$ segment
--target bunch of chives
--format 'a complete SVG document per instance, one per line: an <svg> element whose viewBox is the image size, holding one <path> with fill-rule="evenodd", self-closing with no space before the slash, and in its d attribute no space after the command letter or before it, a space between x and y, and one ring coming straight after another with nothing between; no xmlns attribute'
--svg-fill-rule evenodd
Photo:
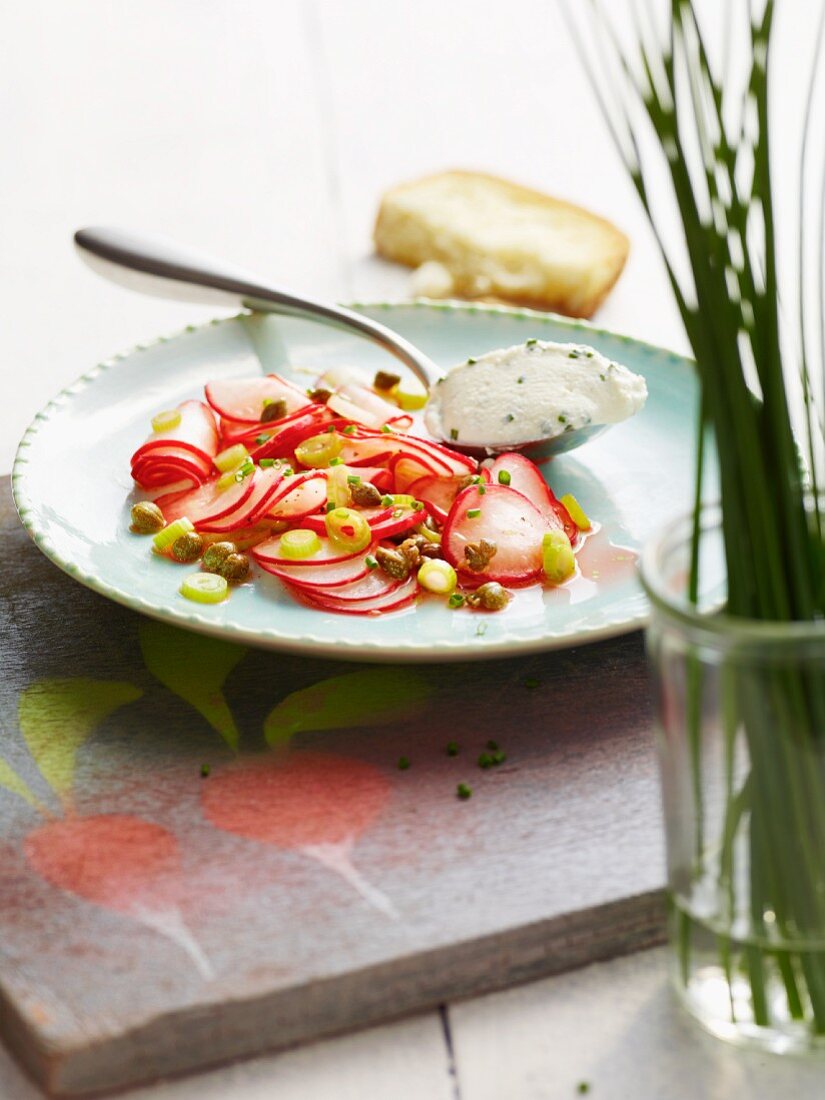
<svg viewBox="0 0 825 1100"><path fill-rule="evenodd" d="M806 183L810 178L811 131L823 20L820 13L801 146L796 269L799 281L794 352L790 352L780 298L767 92L775 0L763 0L758 11L727 0L727 12L744 11L748 36L747 79L739 90L726 68L712 63L708 40L693 0L668 0L664 21L650 0L633 0L620 24L599 0L573 0L563 9L603 114L655 234L696 363L701 393L694 532L690 593L697 598L704 442L711 440L717 454L728 587L727 615L776 623L814 622L825 618L825 561L821 507L823 424L817 401L825 387L825 259L823 253L825 186L816 198L817 213L809 219ZM809 1019L814 1032L825 1033L825 951L793 954L757 946L784 935L825 939L825 670L792 667L748 678L735 669L726 682L727 734L731 741L744 729L750 764L744 783L729 786L722 848L717 865L720 884L733 890L735 837L747 822L752 943L742 954L756 1023L771 1023L768 975L778 972L790 1017ZM688 727L693 726L696 797L700 799L698 720L701 670L689 667ZM675 247L661 214L663 192L675 202L683 235ZM789 380L794 375L801 380L796 436ZM720 955L730 977L730 944L721 936ZM816 235L817 263L807 262L812 231ZM696 860L702 860L701 805ZM805 308L815 300L818 315L812 321Z"/></svg>

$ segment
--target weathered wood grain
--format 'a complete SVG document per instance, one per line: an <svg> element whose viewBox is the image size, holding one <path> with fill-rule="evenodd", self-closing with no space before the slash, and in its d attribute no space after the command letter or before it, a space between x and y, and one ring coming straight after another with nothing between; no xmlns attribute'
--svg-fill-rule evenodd
<svg viewBox="0 0 825 1100"><path fill-rule="evenodd" d="M295 692L353 672L353 666L254 652L210 663L208 699L198 709L165 687L146 669L139 644L142 619L73 583L40 555L17 523L4 486L0 535L0 631L4 640L0 756L30 791L30 800L0 787L0 1027L7 1042L39 1081L58 1095L77 1095L289 1045L650 945L662 936L662 850L647 674L640 636L535 658L411 670L419 701L378 719L364 696L344 705L341 685L296 697ZM283 791L243 817L248 788L231 777L270 782L275 758L263 745L263 722L276 704L281 727L295 730L287 760L324 777L322 788ZM136 864L106 856L114 823L126 818L140 834L156 829ZM84 880L67 880L63 852L66 831L91 829L95 828ZM506 764L482 772L475 759L491 737L507 752ZM185 668L195 636L175 631L168 668ZM82 739L64 685L80 681L88 736ZM100 681L134 685L128 700L114 710L110 685L101 708ZM42 754L75 739L74 772ZM241 741L237 757L220 734L227 707ZM454 796L459 780L472 784L473 798L463 803ZM222 661L228 669L222 695L214 671ZM227 799L213 798L228 778L236 783ZM459 757L444 752L450 739L461 743ZM335 714L347 714L347 729L335 729ZM409 771L396 768L402 754L411 760Z"/></svg>

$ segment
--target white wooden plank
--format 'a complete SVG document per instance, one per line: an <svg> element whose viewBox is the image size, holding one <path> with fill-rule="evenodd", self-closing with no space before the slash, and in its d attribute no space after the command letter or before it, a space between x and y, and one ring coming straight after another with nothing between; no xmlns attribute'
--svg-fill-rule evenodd
<svg viewBox="0 0 825 1100"><path fill-rule="evenodd" d="M26 383L7 387L0 415L0 470L8 470L16 442L33 413L60 387L112 352L214 313L214 309L171 304L134 295L100 281L78 263L70 244L71 231L85 223L114 223L173 236L293 286L331 297L340 293L340 271L321 140L320 105L315 94L301 0L250 0L246 3L148 0L137 5L85 0L70 5L36 0L6 7L0 57L0 146L4 150L0 218L0 295L3 301L3 365Z"/></svg>
<svg viewBox="0 0 825 1100"><path fill-rule="evenodd" d="M575 1096L579 1082L588 1082L593 1100L626 1100L630 1097L661 1100L729 1100L734 1097L764 1100L793 1096L797 1100L818 1100L822 1095L822 1066L820 1061L777 1057L732 1047L705 1034L679 1006L666 978L667 951L656 949L450 1007L449 1014L461 1100L552 1100Z"/></svg>
<svg viewBox="0 0 825 1100"><path fill-rule="evenodd" d="M655 245L624 169L618 160L564 26L558 6L543 0L524 0L482 9L471 0L422 0L414 5L397 5L389 19L381 0L358 0L343 6L334 0L318 0L323 19L323 42L334 93L339 167L348 246L354 265L355 294L367 299L386 293L408 295L407 272L371 257L371 230L381 192L396 182L442 169L466 167L498 173L584 205L616 222L631 237L632 249L627 269L597 319L600 323L665 344L683 346L680 326Z"/></svg>
<svg viewBox="0 0 825 1100"><path fill-rule="evenodd" d="M393 1024L299 1048L280 1055L241 1062L205 1073L147 1086L124 1094L130 1100L261 1100L364 1100L365 1096L391 1097L395 1100L453 1100L447 1050L438 1012L433 1012ZM41 1100L42 1094L0 1045L0 1097L7 1100Z"/></svg>

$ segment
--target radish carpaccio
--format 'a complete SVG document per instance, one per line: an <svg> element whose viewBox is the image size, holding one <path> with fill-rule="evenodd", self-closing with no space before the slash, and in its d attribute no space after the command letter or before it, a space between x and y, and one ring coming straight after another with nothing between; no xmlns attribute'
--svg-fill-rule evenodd
<svg viewBox="0 0 825 1100"><path fill-rule="evenodd" d="M341 614L378 615L408 608L423 597L440 598L450 610L500 611L508 607L514 587L562 584L576 574L575 555L593 526L577 501L569 494L558 499L535 464L521 453L506 453L481 462L428 437L392 377L380 371L372 387L348 380L335 385L325 376L316 388L305 391L274 374L248 379L221 379L205 385L205 401L189 400L152 418L152 433L132 458L132 476L145 497L132 507L132 532L153 536L153 552L199 569L184 578L180 593L202 603L220 603L235 585L255 578L250 566L275 578L296 600L312 608Z"/></svg>

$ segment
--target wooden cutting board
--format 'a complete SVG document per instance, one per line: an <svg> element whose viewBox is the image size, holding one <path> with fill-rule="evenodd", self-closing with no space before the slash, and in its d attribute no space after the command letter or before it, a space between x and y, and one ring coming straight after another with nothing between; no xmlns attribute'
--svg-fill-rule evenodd
<svg viewBox="0 0 825 1100"><path fill-rule="evenodd" d="M0 700L0 1027L7 1044L43 1086L58 1096L77 1096L295 1043L648 946L663 936L663 851L648 679L641 635L527 659L396 668L316 661L243 649L158 624L108 602L72 581L41 556L17 521L5 479L0 504L0 629L4 656ZM492 768L477 765L490 740L507 756ZM469 800L456 796L459 782L473 788Z"/></svg>

